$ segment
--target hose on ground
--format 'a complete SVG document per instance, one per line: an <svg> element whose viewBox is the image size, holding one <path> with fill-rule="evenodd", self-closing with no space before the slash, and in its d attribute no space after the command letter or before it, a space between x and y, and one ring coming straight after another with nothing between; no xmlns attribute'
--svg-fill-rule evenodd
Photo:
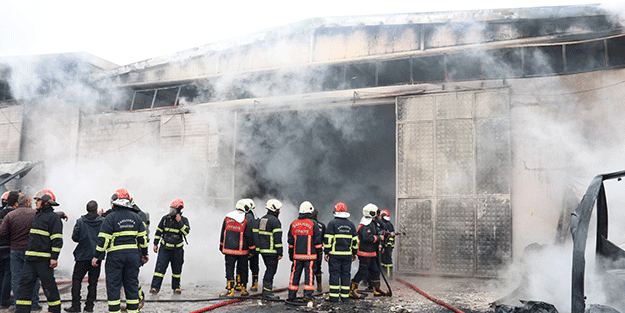
<svg viewBox="0 0 625 313"><path fill-rule="evenodd" d="M245 298L240 298L227 301L215 304L205 308L190 312L191 313L199 313L213 310L220 307L231 304L244 301L252 298L257 297L262 295L262 293L257 293ZM288 288L282 288L278 289L274 289L273 292L279 292L284 291ZM220 298L223 299L225 298Z"/></svg>
<svg viewBox="0 0 625 313"><path fill-rule="evenodd" d="M401 278L396 278L396 280L410 287L423 296L432 301L447 308L456 313L464 313L464 312L446 303L431 296L420 290L420 289L413 285L407 282L400 279Z"/></svg>

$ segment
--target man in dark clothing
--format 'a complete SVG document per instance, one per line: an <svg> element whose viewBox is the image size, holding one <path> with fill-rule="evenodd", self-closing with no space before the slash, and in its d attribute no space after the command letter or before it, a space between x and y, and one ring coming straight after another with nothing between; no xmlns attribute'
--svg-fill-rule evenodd
<svg viewBox="0 0 625 313"><path fill-rule="evenodd" d="M157 227L154 239L154 252L158 254L155 270L151 285L150 293L155 294L159 292L163 279L165 273L169 264L171 263L172 277L171 287L175 294L181 294L180 285L182 266L184 262L184 242L190 231L189 221L186 217L182 216L182 211L184 204L181 199L174 199L170 205L170 212L166 215L162 217ZM160 242L160 250L158 247Z"/></svg>
<svg viewBox="0 0 625 313"><path fill-rule="evenodd" d="M82 216L77 220L72 233L72 241L79 243L74 250L75 265L73 270L72 279L72 306L63 310L70 312L81 312L81 308L80 304L81 298L81 287L84 276L88 273L88 292L86 302L84 309L85 312L93 312L94 304L97 293L97 284L100 273L100 267L96 267L92 266L91 261L94 254L97 242L96 242L100 227L104 219L97 213L98 205L96 201L92 200L87 203L86 208L88 213Z"/></svg>
<svg viewBox="0 0 625 313"><path fill-rule="evenodd" d="M349 298L351 271L351 263L356 260L356 256L358 247L358 237L355 225L347 219L350 216L344 203L340 202L335 205L334 219L330 221L326 229L324 240L325 259L328 263L329 273L329 281L330 291L327 300L331 302L339 302L339 298L344 302L348 302Z"/></svg>
<svg viewBox="0 0 625 313"><path fill-rule="evenodd" d="M251 208L248 199L242 199L236 202L236 210L227 214L222 225L220 236L219 251L224 253L227 285L227 291L219 295L222 297L234 297L235 287L235 264L238 273L241 273L241 295L245 296L249 295L246 289L248 271L247 266L247 256L250 250L256 250L253 241L253 228L245 217L245 212Z"/></svg>
<svg viewBox="0 0 625 313"><path fill-rule="evenodd" d="M61 302L59 293L54 275L54 269L58 264L57 260L63 244L62 233L63 227L61 219L54 211L53 206L58 206L53 193L49 190L41 190L35 194L36 206L37 212L32 221L27 249L25 253L26 259L19 287L16 294L16 312L30 312L32 303L32 290L35 285L37 278L39 278L48 302L48 312L56 313L60 313L61 306Z"/></svg>
<svg viewBox="0 0 625 313"><path fill-rule="evenodd" d="M322 285L322 268L321 270L323 255L323 250L319 249L317 257L315 261L314 260L313 269L317 283L317 287L316 292L323 292ZM326 226L322 223L318 221L318 214L319 212L315 207L312 214L312 219L316 221L320 232L323 239L326 230Z"/></svg>
<svg viewBox="0 0 625 313"><path fill-rule="evenodd" d="M257 228L254 231L256 247L256 251L262 256L266 269L263 279L262 292L262 298L269 300L276 300L280 298L273 295L272 289L274 277L277 271L278 261L282 259L283 253L282 234L281 223L278 218L282 205L280 201L272 199L266 203L267 214L258 220Z"/></svg>
<svg viewBox="0 0 625 313"><path fill-rule="evenodd" d="M111 198L112 212L107 215L101 226L98 236L98 241L92 262L92 266L97 267L106 255L105 271L109 312L119 312L121 307L120 292L123 284L126 298L126 308L128 312L138 312L140 303L138 275L141 264L147 263L149 258L147 249L148 245L146 231L143 220L133 210L130 193L125 189L118 189Z"/></svg>
<svg viewBox="0 0 625 313"><path fill-rule="evenodd" d="M250 289L252 291L258 291L259 258L259 253L256 252L256 250L250 250L247 256L247 260L248 266L245 266L251 271L252 275L252 285ZM256 217L254 213L255 207L255 202L251 199L243 199L247 204L245 207L245 218L251 226L254 232L256 231L258 219ZM235 290L244 292L242 291L247 288L241 288L246 287L247 279L244 285L240 277L242 277L241 273L237 272L237 280ZM254 238L253 238L251 243L255 245Z"/></svg>
<svg viewBox="0 0 625 313"><path fill-rule="evenodd" d="M296 297L299 287L299 283L302 272L304 272L304 299L311 302L314 289L313 263L316 259L319 251L323 249L323 238L316 221L312 219L313 206L309 201L305 201L300 205L298 218L291 223L288 234L289 254L289 259L293 262L290 276L288 301L293 301Z"/></svg>
<svg viewBox="0 0 625 313"><path fill-rule="evenodd" d="M380 290L380 282L379 277L380 273L380 269L377 262L378 254L378 247L380 243L384 241L384 236L378 233L378 228L373 219L377 214L378 208L376 205L370 203L363 207L363 216L358 227L359 246L357 254L360 262L359 268L351 282L350 293L350 298L360 299L365 298L357 292L359 283L369 275L374 291L374 296L379 296L386 294Z"/></svg>
<svg viewBox="0 0 625 313"><path fill-rule="evenodd" d="M32 198L26 194L20 194L18 200L18 207L14 210L6 215L0 228L0 237L9 236L10 240L10 249L11 285L14 295L16 295L22 275L25 259L25 253L27 248L31 225L37 211L32 208ZM42 309L39 305L39 295L40 283L38 279L32 291L32 309Z"/></svg>
<svg viewBox="0 0 625 313"><path fill-rule="evenodd" d="M11 295L11 281L10 258L10 237L8 234L4 236L0 236L0 308L7 308L12 304ZM0 224L1 224L5 216L16 208L19 195L19 191L7 191L2 197L3 208L0 211Z"/></svg>

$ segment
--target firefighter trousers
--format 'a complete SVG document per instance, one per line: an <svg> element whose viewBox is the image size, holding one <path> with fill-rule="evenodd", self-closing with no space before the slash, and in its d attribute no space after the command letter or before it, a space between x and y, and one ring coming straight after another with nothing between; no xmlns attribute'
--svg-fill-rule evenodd
<svg viewBox="0 0 625 313"><path fill-rule="evenodd" d="M108 304L109 312L119 312L121 303L120 296L121 287L123 286L126 299L126 308L128 313L133 313L138 312L139 300L139 280L138 282L139 269L141 264L140 255L138 250L121 250L108 253L105 264L105 269Z"/></svg>
<svg viewBox="0 0 625 313"><path fill-rule="evenodd" d="M392 255L393 247L389 247L387 246L384 250L384 251L381 255L381 265L385 275L390 278L393 274L392 269L393 271L393 264Z"/></svg>
<svg viewBox="0 0 625 313"><path fill-rule="evenodd" d="M273 280L275 275L277 271L278 263L278 258L277 254L262 254L263 261L265 265L266 269L266 270L263 277L263 284L267 283L268 284L273 285Z"/></svg>
<svg viewBox="0 0 625 313"><path fill-rule="evenodd" d="M16 297L16 312L30 312L32 303L32 290L38 277L41 281L41 286L42 286L47 299L48 307L48 311L54 313L60 313L61 309L61 302L59 293L54 276L54 269L50 267L50 259L45 259L38 261L25 261L22 274Z"/></svg>
<svg viewBox="0 0 625 313"><path fill-rule="evenodd" d="M156 290L160 290L162 282L168 266L171 262L172 281L171 286L173 290L180 289L181 272L184 261L184 251L182 247L172 249L168 249L163 245L161 245L159 250L154 273L151 284L151 288L155 288Z"/></svg>
<svg viewBox="0 0 625 313"><path fill-rule="evenodd" d="M314 271L313 267L314 263L314 260L302 260L294 259L292 265L289 286L288 285L289 293L288 298L292 299L296 298L297 292L299 288L299 282L303 271L304 273L304 299L311 300L314 289Z"/></svg>
<svg viewBox="0 0 625 313"><path fill-rule="evenodd" d="M346 300L349 298L350 286L352 255L329 255L328 267L329 269L329 283L330 287L329 296L331 302L338 302L339 298Z"/></svg>
<svg viewBox="0 0 625 313"><path fill-rule="evenodd" d="M249 269L251 272L253 276L254 274L257 278L258 277L259 271L259 253L257 252L253 252L251 256L248 259L249 265Z"/></svg>
<svg viewBox="0 0 625 313"><path fill-rule="evenodd" d="M236 272L240 274L241 280L241 284L246 285L248 281L248 259L247 254L243 255L239 255L225 254L225 258L226 280L229 281L235 281L235 266L236 268Z"/></svg>
<svg viewBox="0 0 625 313"><path fill-rule="evenodd" d="M371 280L379 280L380 270L380 266L379 268L376 258L378 257L368 257L358 256L359 260L359 268L352 281L356 283L360 283L364 279L368 278Z"/></svg>

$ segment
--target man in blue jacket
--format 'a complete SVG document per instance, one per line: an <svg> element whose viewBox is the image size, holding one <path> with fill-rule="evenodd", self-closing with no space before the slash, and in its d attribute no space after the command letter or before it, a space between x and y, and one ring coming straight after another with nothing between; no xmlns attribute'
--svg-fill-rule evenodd
<svg viewBox="0 0 625 313"><path fill-rule="evenodd" d="M98 205L96 201L92 200L86 204L87 214L83 215L77 220L72 233L72 240L78 243L74 251L75 264L72 276L72 306L63 310L70 312L81 312L81 285L84 277L88 272L88 292L86 302L84 309L85 312L93 312L94 304L97 292L97 284L100 273L100 267L94 267L91 263L97 243L97 237L99 232L100 226L105 219L97 213Z"/></svg>

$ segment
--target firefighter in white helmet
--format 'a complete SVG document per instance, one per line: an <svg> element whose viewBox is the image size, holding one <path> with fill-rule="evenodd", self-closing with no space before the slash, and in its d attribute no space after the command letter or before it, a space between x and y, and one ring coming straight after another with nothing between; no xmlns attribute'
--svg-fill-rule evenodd
<svg viewBox="0 0 625 313"><path fill-rule="evenodd" d="M258 222L257 227L254 231L255 238L256 250L262 256L266 269L263 277L262 290L262 299L275 300L280 299L272 293L274 275L277 271L278 262L283 256L282 232L280 220L278 218L283 203L275 199L270 199L266 204L267 214L260 218Z"/></svg>
<svg viewBox="0 0 625 313"><path fill-rule="evenodd" d="M236 209L227 214L222 225L221 232L219 249L224 254L225 260L227 287L227 291L221 294L222 297L234 297L235 287L235 264L239 273L241 273L241 282L247 284L247 276L248 272L247 265L248 261L247 256L250 250L255 250L255 246L253 242L253 231L252 226L245 218L245 212L250 209L250 204L245 198L236 202ZM245 296L249 295L244 284L241 287L241 295Z"/></svg>
<svg viewBox="0 0 625 313"><path fill-rule="evenodd" d="M291 223L288 234L289 253L289 257L292 262L292 266L290 280L288 288L289 292L287 301L293 301L296 297L299 286L300 276L304 271L304 299L308 301L312 301L312 295L315 288L313 276L314 271L313 266L319 252L323 247L323 238L316 221L312 219L312 215L314 208L310 202L304 201L300 206L298 219Z"/></svg>
<svg viewBox="0 0 625 313"><path fill-rule="evenodd" d="M378 233L378 229L375 223L372 222L378 211L378 207L374 204L369 203L363 207L363 216L358 227L357 234L358 232L359 245L357 254L360 262L359 270L352 279L350 289L350 298L360 299L365 298L357 292L360 281L367 278L368 274L372 282L375 296L384 294L380 289L380 279L379 281L380 269L376 259L378 256L378 247L384 240L384 236Z"/></svg>

